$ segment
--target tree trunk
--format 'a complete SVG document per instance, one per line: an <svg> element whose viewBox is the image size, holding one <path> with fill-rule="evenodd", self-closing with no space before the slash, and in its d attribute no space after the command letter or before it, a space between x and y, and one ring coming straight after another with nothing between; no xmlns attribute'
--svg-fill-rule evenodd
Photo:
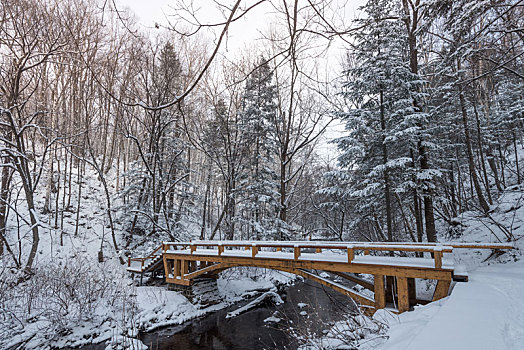
<svg viewBox="0 0 524 350"><path fill-rule="evenodd" d="M12 175L11 168L4 166L2 169L2 175L0 193L0 248L0 257L3 253L4 240L6 242L5 234L6 236L6 228L8 208L7 204L9 199L9 190L10 188ZM8 158L4 158L4 162L8 164Z"/></svg>
<svg viewBox="0 0 524 350"><path fill-rule="evenodd" d="M478 150L480 158L480 163L483 174L487 198L490 205L492 205L493 201L491 195L485 162L482 141L482 136L480 124L480 120L477 109L476 105L474 103L473 107L476 120L477 131L478 137Z"/></svg>
<svg viewBox="0 0 524 350"><path fill-rule="evenodd" d="M517 183L520 184L521 182L520 170L519 163L518 153L517 148L517 144L516 139L515 132L513 132L513 141L515 157L516 168L517 176Z"/></svg>
<svg viewBox="0 0 524 350"><path fill-rule="evenodd" d="M464 130L465 136L466 149L468 160L468 165L474 188L476 193L481 207L484 212L489 212L489 206L485 199L481 189L477 174L475 169L472 149L471 140L468 124L468 120L466 108L465 104L465 100L461 85L459 83L459 99L462 117L462 122ZM460 72L460 64L458 64L458 69Z"/></svg>
<svg viewBox="0 0 524 350"><path fill-rule="evenodd" d="M417 41L419 18L420 4L420 0L415 0L414 6L410 6L407 0L402 0L402 4L405 14L403 20L406 26L408 36L408 40L410 63L410 69L412 73L418 75L418 56ZM436 234L434 214L432 193L430 189L426 187L423 191L424 205L424 212L426 227L426 233L428 242L436 242ZM421 169L423 171L429 169L429 162L426 148L423 143L421 138L419 137L417 148L419 153ZM414 111L421 112L422 110L418 101L414 97L413 102ZM418 125L422 129L424 126L418 123Z"/></svg>
<svg viewBox="0 0 524 350"><path fill-rule="evenodd" d="M387 166L388 158L388 151L386 141L386 134L385 111L383 97L383 92L381 89L380 94L380 120L382 137L382 153L384 168L384 172L383 176L385 187L384 189L385 193L386 217L387 227L387 237L388 241L393 242L392 214L391 209L390 185L389 170Z"/></svg>

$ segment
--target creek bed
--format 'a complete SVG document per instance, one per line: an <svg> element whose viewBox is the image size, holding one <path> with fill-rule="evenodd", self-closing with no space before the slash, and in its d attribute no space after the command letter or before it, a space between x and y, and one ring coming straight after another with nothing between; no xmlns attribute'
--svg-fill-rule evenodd
<svg viewBox="0 0 524 350"><path fill-rule="evenodd" d="M173 349L194 350L214 349L218 350L227 349L296 349L299 345L293 334L289 331L289 327L293 327L298 334L309 335L313 333L319 334L328 327L326 323L339 320L352 308L352 302L349 298L311 281L305 281L286 288L281 295L285 302L281 305L265 304L232 318L226 318L227 313L236 310L250 301L245 301L177 326L169 326L146 333L140 333L139 338L151 349ZM263 321L272 316L282 319L277 323Z"/></svg>

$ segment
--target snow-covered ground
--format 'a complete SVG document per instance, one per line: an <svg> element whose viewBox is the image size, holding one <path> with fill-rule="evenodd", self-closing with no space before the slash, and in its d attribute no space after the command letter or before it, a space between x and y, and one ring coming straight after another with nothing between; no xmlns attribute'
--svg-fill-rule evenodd
<svg viewBox="0 0 524 350"><path fill-rule="evenodd" d="M458 283L449 297L418 308L414 311L405 313L398 316L389 314L383 311L376 314L375 318L386 321L390 326L387 335L389 339L377 349L384 350L412 350L417 349L434 350L441 349L480 350L484 349L511 350L524 349L524 260L516 262L496 265L479 268L470 274L469 283Z"/></svg>
<svg viewBox="0 0 524 350"><path fill-rule="evenodd" d="M524 250L524 186L516 185L506 189L493 206L487 217L475 212L465 212L456 220L462 231L460 237L439 236L441 241L498 243L507 241L508 236L515 240L516 249L508 251L501 255L495 255L489 250L455 249L452 257L456 266L460 266L468 272L469 282L453 283L450 296L423 306L416 306L413 311L397 315L385 310L379 310L371 319L361 316L350 316L332 325L323 336L309 340L301 349L323 349L398 350L433 349L474 350L511 350L524 349L524 260L521 255ZM431 297L435 284L425 280L417 280L417 297L427 300ZM440 233L449 231L441 221Z"/></svg>
<svg viewBox="0 0 524 350"><path fill-rule="evenodd" d="M167 286L134 286L126 276L116 276L121 290L114 288L114 294L104 296L83 319L81 314L73 318L64 316L64 320L70 321L66 328L61 325L54 325L48 315L40 314L36 309L34 321L26 322L15 322L8 326L5 322L0 329L0 349L12 347L16 348L39 349L74 347L90 344L106 343L109 349L120 348L140 349L145 348L138 340L134 339L139 331L150 331L160 327L181 324L189 320L226 307L239 301L256 296L263 292L270 293L277 299L277 285L292 283L295 277L286 273L261 269L240 270L229 270L218 279L217 284L220 303L206 307L193 303L179 292L167 290ZM71 312L78 309L70 307ZM6 317L0 321L9 321ZM26 302L22 299L21 304Z"/></svg>
<svg viewBox="0 0 524 350"><path fill-rule="evenodd" d="M136 286L136 281L132 281L125 265L119 263L118 256L113 247L107 218L105 196L95 172L88 168L84 174L78 233L75 234L76 213L65 211L63 229L54 229L54 213L38 213L43 226L40 231L40 242L35 262L35 275L25 282L16 284L18 276L10 258L5 256L0 262L0 348L39 349L74 347L96 343L105 343L110 348L122 348L143 349L143 345L134 338L139 330L148 331L167 325L176 325L232 304L248 297L255 297L265 291L276 291L276 285L291 283L295 277L286 273L261 269L237 269L224 272L217 282L220 304L206 307L193 304L180 293L167 290L167 286ZM8 229L15 235L20 234L20 245L25 252L21 256L27 256L27 251L30 247L30 231L26 224L20 224L12 214ZM123 234L125 227L118 220L119 214L115 211L117 241L120 247L124 246ZM37 207L43 207L45 193L38 193L36 197ZM76 188L73 188L71 205L77 206ZM157 242L149 242L151 246L143 245L142 250L148 253ZM98 263L98 253L103 246L104 263ZM108 181L112 194L116 190L113 185L116 181ZM119 201L116 195L113 199L114 208L118 208ZM19 209L24 211L24 202L20 199ZM115 174L109 173L107 178L112 179ZM77 185L74 177L73 186Z"/></svg>
<svg viewBox="0 0 524 350"><path fill-rule="evenodd" d="M520 259L524 248L524 194L522 186L515 186L506 190L493 207L488 218L482 218L475 212L464 213L459 220L465 231L459 241L472 242L493 242L504 241L507 234L511 234L516 240L517 249L506 253L499 257L490 256L491 252L470 249L458 250L455 254L456 263L464 265L468 271L469 279L468 283L456 283L449 297L417 308L413 311L396 316L383 311L376 312L374 318L389 325L389 329L385 337L386 341L375 349L383 350L440 349L479 350L486 349L509 350L524 349L524 259Z"/></svg>

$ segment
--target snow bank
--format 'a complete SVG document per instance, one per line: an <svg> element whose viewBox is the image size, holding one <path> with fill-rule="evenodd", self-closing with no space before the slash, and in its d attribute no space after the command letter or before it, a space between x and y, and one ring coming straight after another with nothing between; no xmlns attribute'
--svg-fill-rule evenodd
<svg viewBox="0 0 524 350"><path fill-rule="evenodd" d="M277 302L283 302L275 291L277 290L276 285L283 284L290 284L296 277L290 274L270 270L250 268L238 268L225 271L217 281L218 291L222 298L222 303L203 308L199 305L193 305L188 299L178 292L166 290L165 287L138 287L136 297L139 311L134 321L137 328L144 331L150 331L160 327L171 325L179 325L189 320L226 307L236 302L269 290L266 295L278 296Z"/></svg>
<svg viewBox="0 0 524 350"><path fill-rule="evenodd" d="M513 236L519 249L507 252L497 258L490 250L455 249L454 254L456 265L469 274L469 281L465 283L456 283L450 296L442 300L418 307L413 311L398 316L390 314L383 310L376 313L374 317L391 325L387 335L389 340L380 346L379 350L442 349L476 350L481 349L513 350L524 348L524 302L522 298L524 289L524 262L521 257L524 246L524 241L520 238L524 237L524 192L521 186L515 186L506 190L497 201L487 218L474 212L466 212L457 219L464 229L460 240L464 242L495 242L504 241L508 235Z"/></svg>
<svg viewBox="0 0 524 350"><path fill-rule="evenodd" d="M447 349L475 350L484 349L512 350L522 349L524 345L524 302L522 298L524 289L524 261L480 268L470 275L469 283L458 283L449 297L416 309L414 312L405 313L399 316L392 316L383 311L378 313L374 316L387 322L391 325L388 333L389 340L378 349L382 350Z"/></svg>

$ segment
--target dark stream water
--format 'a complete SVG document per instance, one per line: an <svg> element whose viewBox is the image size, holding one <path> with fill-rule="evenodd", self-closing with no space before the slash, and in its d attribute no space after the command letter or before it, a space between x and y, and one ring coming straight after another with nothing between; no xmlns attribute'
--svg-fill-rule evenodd
<svg viewBox="0 0 524 350"><path fill-rule="evenodd" d="M296 338L288 328L292 327L298 334L320 333L329 326L325 323L342 319L343 314L352 308L351 299L313 282L307 281L298 283L286 289L281 295L286 303L280 305L266 304L246 312L234 318L226 319L226 314L248 303L248 301L236 304L198 319L189 321L182 325L162 328L152 332L140 334L140 339L151 349L179 349L183 350L226 349L254 350L259 349L296 349L298 345ZM265 319L274 315L282 319L279 323L264 322ZM308 305L300 308L297 303L304 303Z"/></svg>

